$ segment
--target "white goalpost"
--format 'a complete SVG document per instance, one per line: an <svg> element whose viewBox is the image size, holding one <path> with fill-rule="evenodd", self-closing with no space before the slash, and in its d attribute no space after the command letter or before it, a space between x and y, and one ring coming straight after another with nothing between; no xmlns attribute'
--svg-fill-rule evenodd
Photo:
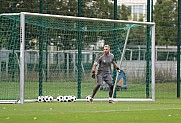
<svg viewBox="0 0 181 123"><path fill-rule="evenodd" d="M50 95L54 97L54 101L56 101L56 97L64 95L74 95L77 97L77 101L87 101L86 96L92 93L93 85L93 81L90 76L90 70L95 53L96 54L101 53L101 47L96 46L96 43L101 39L105 41L104 43L114 46L121 43L120 52L116 49L112 49L118 58L118 64L125 67L125 71L127 79L128 90L122 90L118 92L116 91L118 72L116 75L112 98L116 92L118 96L113 100L118 101L155 101L155 22L144 22L119 20L92 18L67 16L23 12L20 13L8 14L0 14L0 21L4 26L7 24L6 28L4 30L0 30L0 36L7 36L9 31L10 33L17 32L14 34L8 34L11 36L11 40L15 39L17 41L18 53L14 53L19 55L19 63L12 63L15 64L19 64L19 69L18 69L11 73L12 79L8 80L11 84L6 85L7 83L2 82L5 89L7 85L17 89L13 90L11 95L5 94L7 97L1 97L8 90L4 90L0 95L0 99L0 103L18 103L22 104L25 102L32 102L37 101L37 97L40 96ZM127 48L131 45L143 45L147 48L141 50L142 59L139 64L137 57L139 52L137 50ZM94 101L107 101L108 92L102 91L97 93ZM135 59L127 59L130 54L130 50L135 51ZM32 44L28 43L36 40L39 41ZM14 23L14 26L7 28L10 24ZM93 45L97 48L93 49L89 47ZM38 55L31 51L33 50L39 53ZM32 60L39 58L38 62ZM50 47L53 47L53 51L50 51ZM48 57L50 53L52 53L52 57ZM0 83L4 79L0 78ZM149 58L144 59L145 55ZM13 84L14 80L17 84ZM1 41L5 40L0 38Z"/></svg>

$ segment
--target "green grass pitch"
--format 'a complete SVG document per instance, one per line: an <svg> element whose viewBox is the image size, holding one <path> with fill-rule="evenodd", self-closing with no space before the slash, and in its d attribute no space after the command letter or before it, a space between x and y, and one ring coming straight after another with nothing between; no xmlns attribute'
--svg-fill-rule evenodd
<svg viewBox="0 0 181 123"><path fill-rule="evenodd" d="M3 123L180 123L181 119L181 99L158 99L154 102L117 102L113 104L109 104L108 102L96 102L92 103L86 102L53 102L49 103L45 102L41 103L36 102L36 103L14 104L0 104L0 122Z"/></svg>

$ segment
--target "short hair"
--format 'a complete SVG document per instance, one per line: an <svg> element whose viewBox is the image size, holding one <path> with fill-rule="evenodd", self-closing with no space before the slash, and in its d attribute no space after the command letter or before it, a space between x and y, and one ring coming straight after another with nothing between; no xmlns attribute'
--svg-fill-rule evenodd
<svg viewBox="0 0 181 123"><path fill-rule="evenodd" d="M104 45L104 47L108 47L110 50L110 46L108 45Z"/></svg>

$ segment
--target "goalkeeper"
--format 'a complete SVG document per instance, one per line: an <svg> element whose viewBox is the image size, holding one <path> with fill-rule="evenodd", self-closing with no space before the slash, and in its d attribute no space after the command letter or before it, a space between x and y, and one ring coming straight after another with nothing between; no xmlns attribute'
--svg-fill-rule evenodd
<svg viewBox="0 0 181 123"><path fill-rule="evenodd" d="M110 54L110 46L108 45L104 45L104 53L99 56L96 60L92 67L92 77L93 79L97 78L97 83L93 90L92 96L91 97L90 102L93 102L93 99L97 91L100 87L104 80L108 85L109 87L109 103L114 103L112 98L113 88L114 84L113 86L112 70L111 67L112 63L113 65L118 71L120 73L121 71L118 66L114 60L114 56L111 52ZM96 68L98 65L97 76L95 73Z"/></svg>

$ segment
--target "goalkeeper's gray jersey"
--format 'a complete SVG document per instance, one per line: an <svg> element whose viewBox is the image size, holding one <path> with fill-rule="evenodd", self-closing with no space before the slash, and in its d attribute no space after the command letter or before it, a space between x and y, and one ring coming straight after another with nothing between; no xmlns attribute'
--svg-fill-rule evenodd
<svg viewBox="0 0 181 123"><path fill-rule="evenodd" d="M112 70L111 65L114 61L114 55L111 53L108 54L110 55L103 55L105 54L100 55L97 59L97 64L99 65L98 69L97 74L107 75L108 74L112 74Z"/></svg>

